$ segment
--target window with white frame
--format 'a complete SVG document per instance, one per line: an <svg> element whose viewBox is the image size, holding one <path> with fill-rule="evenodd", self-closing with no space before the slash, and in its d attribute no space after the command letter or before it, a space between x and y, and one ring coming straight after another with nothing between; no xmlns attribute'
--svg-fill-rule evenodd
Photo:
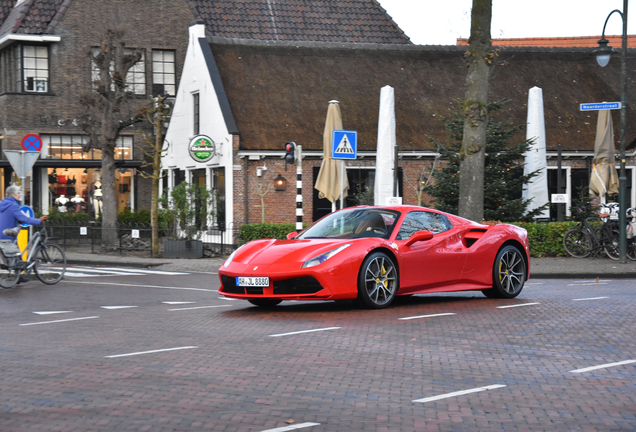
<svg viewBox="0 0 636 432"><path fill-rule="evenodd" d="M23 92L48 92L49 72L48 46L40 46L22 45L22 61L17 63L22 67Z"/></svg>
<svg viewBox="0 0 636 432"><path fill-rule="evenodd" d="M146 95L146 84L145 61L145 54L142 50L140 60L130 68L126 76L126 90L136 95ZM91 78L94 88L96 88L96 84L100 79L100 71L91 57ZM125 56L134 54L135 50L126 48L124 51ZM93 57L100 53L100 48L92 48L92 55ZM110 71L111 75L115 65L111 65ZM111 89L115 85L111 85Z"/></svg>
<svg viewBox="0 0 636 432"><path fill-rule="evenodd" d="M88 141L88 136L82 135L40 134L43 143L44 157L51 159L91 160L100 160L102 156L101 149L95 148L84 152L83 147ZM117 146L115 149L115 159L120 160L131 160L133 155L133 136L120 136L117 140Z"/></svg>
<svg viewBox="0 0 636 432"><path fill-rule="evenodd" d="M152 51L152 90L153 96L176 96L176 73L175 52L172 50L158 50L156 49Z"/></svg>

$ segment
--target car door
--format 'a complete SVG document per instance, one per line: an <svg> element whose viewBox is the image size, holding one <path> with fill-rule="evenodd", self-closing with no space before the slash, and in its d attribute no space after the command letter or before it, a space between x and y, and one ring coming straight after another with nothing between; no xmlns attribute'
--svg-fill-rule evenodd
<svg viewBox="0 0 636 432"><path fill-rule="evenodd" d="M465 260L465 254L461 252L462 248L460 236L453 227L449 219L444 214L426 211L412 211L405 216L396 237L396 242L400 259L400 293L413 292L450 284L458 280L461 274ZM432 239L415 242L409 246L404 245L408 239L418 231L430 231L434 234Z"/></svg>

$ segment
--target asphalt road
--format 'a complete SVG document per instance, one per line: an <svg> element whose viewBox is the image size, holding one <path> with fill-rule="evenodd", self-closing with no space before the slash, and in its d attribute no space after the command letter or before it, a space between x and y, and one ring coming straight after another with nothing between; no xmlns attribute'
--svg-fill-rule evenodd
<svg viewBox="0 0 636 432"><path fill-rule="evenodd" d="M53 287L34 281L0 292L0 431L335 431L636 431L636 344L635 281L630 279L531 280L518 299L493 301L476 292L417 296L401 299L388 310L372 311L326 302L303 303L285 302L273 310L262 310L242 301L223 299L217 294L218 276L210 273L156 272L151 269L83 268Z"/></svg>

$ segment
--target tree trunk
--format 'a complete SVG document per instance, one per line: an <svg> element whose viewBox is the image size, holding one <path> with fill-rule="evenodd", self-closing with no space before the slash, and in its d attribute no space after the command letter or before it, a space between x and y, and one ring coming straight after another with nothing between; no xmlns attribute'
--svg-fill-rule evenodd
<svg viewBox="0 0 636 432"><path fill-rule="evenodd" d="M489 70L491 59L491 37L490 32L492 12L492 0L473 0L471 16L471 26L470 47L466 57L468 69L463 110L464 122L462 148L460 152L459 215L468 219L479 222L483 221L484 175L486 136L488 119L487 114L487 105Z"/></svg>
<svg viewBox="0 0 636 432"><path fill-rule="evenodd" d="M116 224L117 220L117 203L115 179L115 173L116 169L114 155L115 143L105 142L102 146L102 191L103 195L102 200L102 244L108 249L117 247L118 235Z"/></svg>

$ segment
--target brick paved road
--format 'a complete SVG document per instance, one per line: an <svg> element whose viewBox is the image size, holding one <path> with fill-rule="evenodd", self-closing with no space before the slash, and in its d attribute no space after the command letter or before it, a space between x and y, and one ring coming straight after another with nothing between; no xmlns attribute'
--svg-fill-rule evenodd
<svg viewBox="0 0 636 432"><path fill-rule="evenodd" d="M33 281L16 290L0 291L0 431L261 431L295 425L308 432L337 431L636 431L636 361L587 371L581 369L636 359L636 293L634 280L532 280L517 300L492 300L478 293L423 296L402 300L388 310L368 311L326 303L284 303L273 311L258 309L244 302L221 299L214 290L218 287L215 275L194 274L183 276L141 276L74 279L49 288Z"/></svg>

